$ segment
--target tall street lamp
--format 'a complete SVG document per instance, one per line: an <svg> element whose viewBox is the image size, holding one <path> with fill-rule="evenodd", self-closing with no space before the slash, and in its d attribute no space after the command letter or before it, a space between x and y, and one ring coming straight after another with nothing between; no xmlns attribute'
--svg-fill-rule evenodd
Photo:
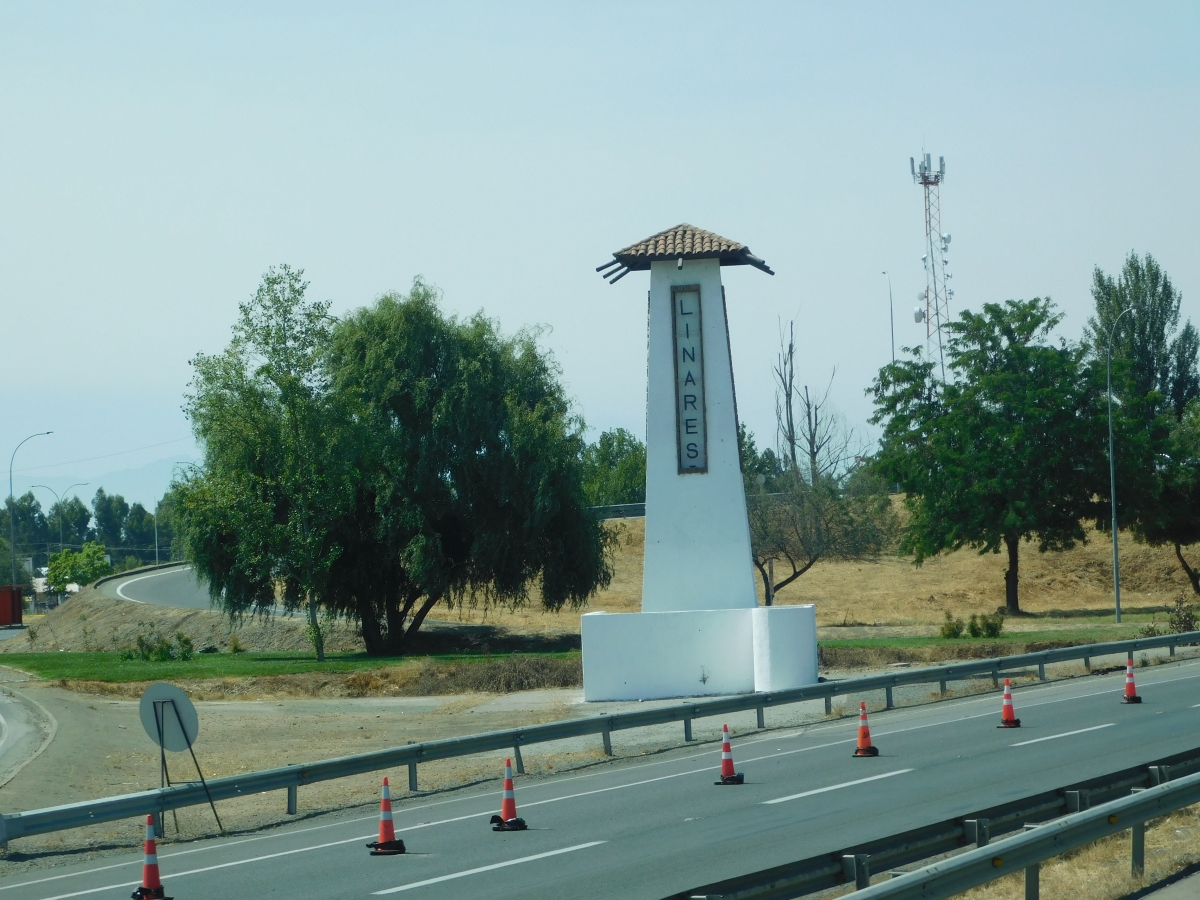
<svg viewBox="0 0 1200 900"><path fill-rule="evenodd" d="M32 485L32 487L46 489L55 495L59 510L58 514L60 537L60 552L64 549L63 534L63 499L73 487L88 486L89 483L77 483L70 486L64 490L61 496L51 488L45 485Z"/></svg>
<svg viewBox="0 0 1200 900"><path fill-rule="evenodd" d="M15 516L16 508L15 499L13 495L13 463L16 453L24 443L35 437L48 435L54 432L48 431L30 435L21 441L14 450L10 458L9 479L9 501L13 504L9 511L10 525L10 553L12 564L12 579L11 584L15 590L16 581Z"/></svg>
<svg viewBox="0 0 1200 900"><path fill-rule="evenodd" d="M889 312L891 328L891 340L892 362L895 363L894 315L894 307L892 293L892 286L889 272L885 270L881 273L888 277L889 295Z"/></svg>
<svg viewBox="0 0 1200 900"><path fill-rule="evenodd" d="M1120 588L1118 544L1118 527L1113 424L1112 382L1111 369L1112 346L1117 324L1124 315L1133 312L1134 307L1129 307L1119 314L1110 329L1107 352L1108 419L1108 438L1109 446L1112 543L1115 610L1115 622L1121 623Z"/></svg>

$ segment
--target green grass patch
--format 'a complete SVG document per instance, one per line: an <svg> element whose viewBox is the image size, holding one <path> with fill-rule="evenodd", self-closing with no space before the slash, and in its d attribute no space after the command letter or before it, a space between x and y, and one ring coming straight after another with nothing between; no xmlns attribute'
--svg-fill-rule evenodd
<svg viewBox="0 0 1200 900"><path fill-rule="evenodd" d="M308 673L345 673L398 666L421 665L427 662L446 663L474 663L504 659L505 655L469 653L395 657L371 657L364 653L327 654L325 662L318 662L310 655L293 652L249 652L236 653L197 654L188 661L155 662L124 659L117 652L70 652L16 653L0 655L0 663L51 680L61 679L108 682L112 683L163 680L275 676ZM520 654L529 658L568 659L580 657L579 650Z"/></svg>
<svg viewBox="0 0 1200 900"><path fill-rule="evenodd" d="M1134 638L1140 629L1136 626L1126 626L1123 622L1121 626L1100 628L1059 629L1043 631L1027 631L1005 632L994 638L973 638L966 636L950 639L934 635L924 636L832 639L819 641L820 646L832 648L884 648L911 649L927 647L947 647L998 644L1022 644L1056 642L1068 642L1076 644L1101 643Z"/></svg>

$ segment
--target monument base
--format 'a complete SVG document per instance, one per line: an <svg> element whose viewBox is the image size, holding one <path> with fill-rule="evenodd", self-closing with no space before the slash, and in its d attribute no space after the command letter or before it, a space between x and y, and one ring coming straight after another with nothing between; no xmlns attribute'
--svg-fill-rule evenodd
<svg viewBox="0 0 1200 900"><path fill-rule="evenodd" d="M621 614L589 613L582 616L582 636L585 701L641 700L775 691L817 683L815 607L799 606Z"/></svg>

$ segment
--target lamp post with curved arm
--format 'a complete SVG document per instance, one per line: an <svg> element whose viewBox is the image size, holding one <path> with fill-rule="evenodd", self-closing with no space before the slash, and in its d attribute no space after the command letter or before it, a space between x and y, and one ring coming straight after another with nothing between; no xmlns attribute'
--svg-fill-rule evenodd
<svg viewBox="0 0 1200 900"><path fill-rule="evenodd" d="M46 489L55 495L58 506L59 529L60 533L60 552L64 549L63 534L63 504L62 497L65 497L69 491L75 487L86 486L90 483L74 483L63 491L61 496L51 488L45 485L32 485L32 487Z"/></svg>
<svg viewBox="0 0 1200 900"><path fill-rule="evenodd" d="M16 453L24 443L35 437L48 435L54 432L48 431L30 435L21 441L14 450L10 458L9 477L9 499L13 505L9 512L10 524L10 554L12 565L12 579L11 584L15 591L16 581L15 517L16 506L13 491L13 463Z"/></svg>
<svg viewBox="0 0 1200 900"><path fill-rule="evenodd" d="M1113 426L1112 377L1111 369L1112 345L1117 324L1124 315L1133 312L1134 307L1129 307L1120 313L1114 321L1110 331L1107 350L1108 426L1111 514L1113 567L1115 610L1115 622L1121 623L1120 588L1118 542L1118 527Z"/></svg>

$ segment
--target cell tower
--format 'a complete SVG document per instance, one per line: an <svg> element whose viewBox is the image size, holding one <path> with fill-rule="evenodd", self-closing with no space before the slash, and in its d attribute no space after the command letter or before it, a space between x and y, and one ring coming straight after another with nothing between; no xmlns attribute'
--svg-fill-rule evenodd
<svg viewBox="0 0 1200 900"><path fill-rule="evenodd" d="M943 381L945 377L944 353L942 329L949 321L949 303L954 291L947 286L947 281L952 277L948 270L948 254L951 235L940 231L940 186L945 176L945 157L939 157L939 168L934 170L930 154L925 154L919 166L910 156L910 167L914 183L924 187L925 211L925 254L921 257L928 277L925 291L918 296L923 305L917 307L914 317L918 323L924 321L927 327L927 344L931 350L935 335Z"/></svg>

